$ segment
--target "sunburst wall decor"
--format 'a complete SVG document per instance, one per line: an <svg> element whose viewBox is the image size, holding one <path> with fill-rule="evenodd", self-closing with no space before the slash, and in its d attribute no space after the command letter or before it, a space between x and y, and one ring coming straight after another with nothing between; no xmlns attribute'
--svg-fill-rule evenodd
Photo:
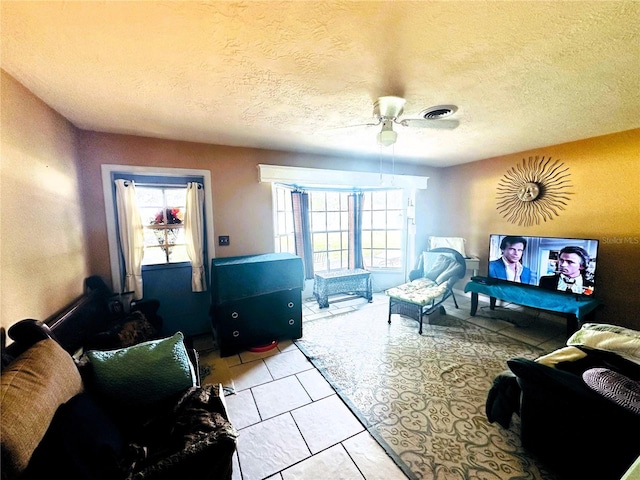
<svg viewBox="0 0 640 480"><path fill-rule="evenodd" d="M497 210L510 222L525 226L539 224L541 219L545 222L560 214L557 212L564 209L571 193L565 190L572 187L569 178L568 167L564 167L563 163L557 160L552 162L551 156L547 159L536 157L523 158L522 164L508 170L499 183L497 189Z"/></svg>

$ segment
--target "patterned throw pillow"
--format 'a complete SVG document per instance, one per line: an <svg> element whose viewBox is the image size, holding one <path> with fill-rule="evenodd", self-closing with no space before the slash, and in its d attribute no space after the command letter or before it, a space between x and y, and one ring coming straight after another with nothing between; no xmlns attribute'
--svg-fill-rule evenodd
<svg viewBox="0 0 640 480"><path fill-rule="evenodd" d="M634 381L619 373L605 368L592 368L584 372L582 376L586 384L593 390L623 407L635 413L640 415L640 382Z"/></svg>

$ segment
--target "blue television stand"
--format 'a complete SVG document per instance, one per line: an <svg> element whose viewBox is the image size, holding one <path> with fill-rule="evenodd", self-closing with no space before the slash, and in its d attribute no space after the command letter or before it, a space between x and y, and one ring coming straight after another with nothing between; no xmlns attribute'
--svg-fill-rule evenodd
<svg viewBox="0 0 640 480"><path fill-rule="evenodd" d="M567 294L562 292L551 291L525 285L520 285L504 282L497 282L493 284L484 284L471 281L466 284L464 292L471 292L471 308L470 315L475 316L478 304L478 294L482 294L490 297L490 309L494 310L497 299L532 308L566 314L567 320L567 338L580 328L582 324L594 321L595 309L602 303L597 299L590 297Z"/></svg>

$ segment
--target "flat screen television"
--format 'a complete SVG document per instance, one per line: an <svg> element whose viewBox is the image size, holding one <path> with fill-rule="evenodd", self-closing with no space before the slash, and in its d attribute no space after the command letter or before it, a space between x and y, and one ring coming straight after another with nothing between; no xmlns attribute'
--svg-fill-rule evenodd
<svg viewBox="0 0 640 480"><path fill-rule="evenodd" d="M578 295L594 295L596 287L596 270L599 241L595 239L507 235L491 234L489 241L489 260L488 277L501 281L518 283L535 287Z"/></svg>

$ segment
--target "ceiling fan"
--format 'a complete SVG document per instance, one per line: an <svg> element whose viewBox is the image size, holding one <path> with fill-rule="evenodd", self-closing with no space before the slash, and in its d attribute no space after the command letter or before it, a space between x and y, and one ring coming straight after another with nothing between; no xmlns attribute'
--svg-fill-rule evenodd
<svg viewBox="0 0 640 480"><path fill-rule="evenodd" d="M379 144L385 146L393 145L397 139L397 133L393 129L393 123L406 127L410 127L444 129L454 129L459 125L459 121L454 119L445 119L457 111L456 105L439 105L428 108L419 113L419 118L401 118L406 101L404 98L396 96L383 96L378 98L374 105L374 113L375 123L363 124L366 126L375 126L382 125L382 130L378 133L377 138Z"/></svg>

